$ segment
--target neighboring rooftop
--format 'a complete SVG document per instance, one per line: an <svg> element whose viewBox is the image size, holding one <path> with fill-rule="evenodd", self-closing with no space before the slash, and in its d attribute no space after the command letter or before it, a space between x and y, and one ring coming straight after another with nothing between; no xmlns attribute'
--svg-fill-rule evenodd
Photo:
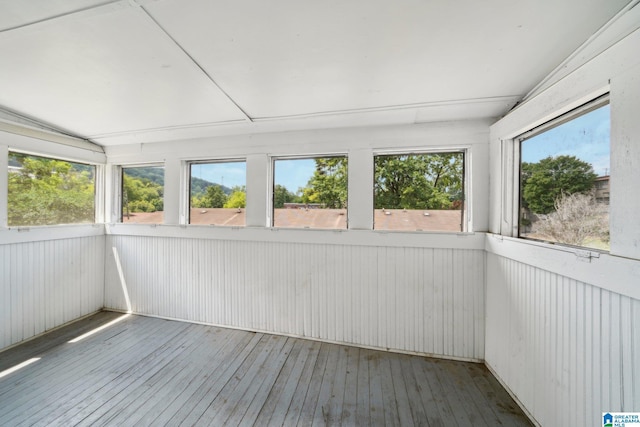
<svg viewBox="0 0 640 427"><path fill-rule="evenodd" d="M374 216L375 228L379 230L432 231L461 231L461 210L423 210L377 209ZM276 227L296 228L346 229L347 221L346 209L286 209L275 209L275 219L274 223ZM190 224L197 225L245 226L245 209L203 208L193 208L190 212ZM163 212L157 212L149 213L137 212L124 219L124 223L141 223L145 224L162 223L163 219Z"/></svg>

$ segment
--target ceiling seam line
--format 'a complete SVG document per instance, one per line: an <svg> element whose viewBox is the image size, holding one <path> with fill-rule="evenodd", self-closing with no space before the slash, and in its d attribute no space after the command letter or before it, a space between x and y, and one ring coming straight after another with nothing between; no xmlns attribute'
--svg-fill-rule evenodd
<svg viewBox="0 0 640 427"><path fill-rule="evenodd" d="M160 24L144 6L140 5L139 7L150 20L174 43L189 59L218 89L245 117L245 121L253 122L253 118L224 90L204 68L168 31Z"/></svg>
<svg viewBox="0 0 640 427"><path fill-rule="evenodd" d="M81 13L100 8L113 4L121 3L122 0L111 0L113 1L108 1L88 7L67 12L45 18L3 29L0 30L0 34L7 32L9 32L52 21L76 14Z"/></svg>
<svg viewBox="0 0 640 427"><path fill-rule="evenodd" d="M522 95L508 95L504 96L481 98L476 98L446 101L439 101L427 103L411 104L403 104L377 107L357 108L342 110L332 110L316 112L274 116L254 117L253 121L257 122L260 121L318 117L338 115L370 113L405 110L438 107L443 107L494 102L499 103L512 101L516 99L520 99Z"/></svg>

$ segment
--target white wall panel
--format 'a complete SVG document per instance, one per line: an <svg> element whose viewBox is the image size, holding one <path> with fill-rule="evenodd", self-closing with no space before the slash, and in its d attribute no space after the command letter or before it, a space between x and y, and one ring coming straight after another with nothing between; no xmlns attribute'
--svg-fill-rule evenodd
<svg viewBox="0 0 640 427"><path fill-rule="evenodd" d="M0 349L4 348L37 335L100 309L103 305L104 247L105 236L91 236L80 238L34 241L20 243L0 244Z"/></svg>
<svg viewBox="0 0 640 427"><path fill-rule="evenodd" d="M541 425L601 425L602 411L638 411L640 407L640 260L639 231L636 212L640 202L636 186L639 154L637 113L640 103L638 98L640 62L637 52L640 46L639 9L630 3L629 9L603 28L545 80L516 108L490 128L490 231L504 235L487 237L486 362L496 374ZM508 238L517 234L518 202L517 167L518 150L513 138L608 92L611 105L611 175L617 191L610 204L611 252L601 253Z"/></svg>
<svg viewBox="0 0 640 427"><path fill-rule="evenodd" d="M602 411L638 411L640 404L640 301L505 257L487 253L486 362L541 425L599 425Z"/></svg>
<svg viewBox="0 0 640 427"><path fill-rule="evenodd" d="M480 249L443 249L284 242L111 235L107 237L107 255L105 307L124 310L126 306L112 248L116 248L132 304L132 312L256 330L295 335L367 346L469 359L482 359L484 351L484 251Z"/></svg>

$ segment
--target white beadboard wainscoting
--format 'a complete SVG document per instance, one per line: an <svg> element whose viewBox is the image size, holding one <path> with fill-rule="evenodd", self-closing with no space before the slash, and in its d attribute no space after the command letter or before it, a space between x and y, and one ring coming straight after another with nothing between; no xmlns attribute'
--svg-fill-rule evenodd
<svg viewBox="0 0 640 427"><path fill-rule="evenodd" d="M3 242L0 246L0 350L25 340L99 310L103 307L104 283L105 244L104 227L86 226L82 227L61 227L57 229L33 229L2 231ZM81 237L59 238L60 235L75 235Z"/></svg>
<svg viewBox="0 0 640 427"><path fill-rule="evenodd" d="M428 235L416 233L334 232L307 230L217 230L166 226L151 229L154 235L107 235L105 307L126 311L128 297L134 313L353 344L368 347L478 361L484 358L484 235ZM430 239L436 242L445 248L428 247ZM157 236L162 230L169 230L166 236ZM126 231L142 229L120 226ZM206 237L218 233L218 238Z"/></svg>
<svg viewBox="0 0 640 427"><path fill-rule="evenodd" d="M577 426L600 425L602 411L638 411L640 405L640 300L611 290L616 287L623 290L640 284L640 261L617 259L606 254L590 260L579 257L570 251L545 248L538 244L487 236L486 363L541 426L570 425ZM555 264L566 273L549 270ZM575 276L584 278L591 275L591 282L578 280ZM545 257L555 257L555 263L548 262ZM608 283L607 289L598 282Z"/></svg>

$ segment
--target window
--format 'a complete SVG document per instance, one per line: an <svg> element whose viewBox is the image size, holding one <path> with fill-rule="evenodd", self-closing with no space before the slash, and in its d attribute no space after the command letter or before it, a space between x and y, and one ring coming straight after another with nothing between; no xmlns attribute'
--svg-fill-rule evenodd
<svg viewBox="0 0 640 427"><path fill-rule="evenodd" d="M121 185L122 184L122 199L121 203L122 211L121 223L129 223L158 224L163 222L164 166L154 166L122 167Z"/></svg>
<svg viewBox="0 0 640 427"><path fill-rule="evenodd" d="M343 156L287 159L278 159L274 161L273 212L273 227L333 229L347 229L347 157Z"/></svg>
<svg viewBox="0 0 640 427"><path fill-rule="evenodd" d="M610 111L606 97L579 108L538 129L520 137L520 202L519 237L604 250L609 250L609 227L608 212L610 181Z"/></svg>
<svg viewBox="0 0 640 427"><path fill-rule="evenodd" d="M32 226L62 224L91 223L95 222L95 178L96 166L13 152L9 152L8 201L8 226Z"/></svg>
<svg viewBox="0 0 640 427"><path fill-rule="evenodd" d="M464 152L443 152L441 153L426 153L379 155L374 157L374 229L381 230L432 231L462 231L465 217L464 188Z"/></svg>
<svg viewBox="0 0 640 427"><path fill-rule="evenodd" d="M232 226L244 226L246 222L245 212L246 202L246 161L226 161L222 162L195 162L190 164L190 199L189 224L202 224Z"/></svg>

